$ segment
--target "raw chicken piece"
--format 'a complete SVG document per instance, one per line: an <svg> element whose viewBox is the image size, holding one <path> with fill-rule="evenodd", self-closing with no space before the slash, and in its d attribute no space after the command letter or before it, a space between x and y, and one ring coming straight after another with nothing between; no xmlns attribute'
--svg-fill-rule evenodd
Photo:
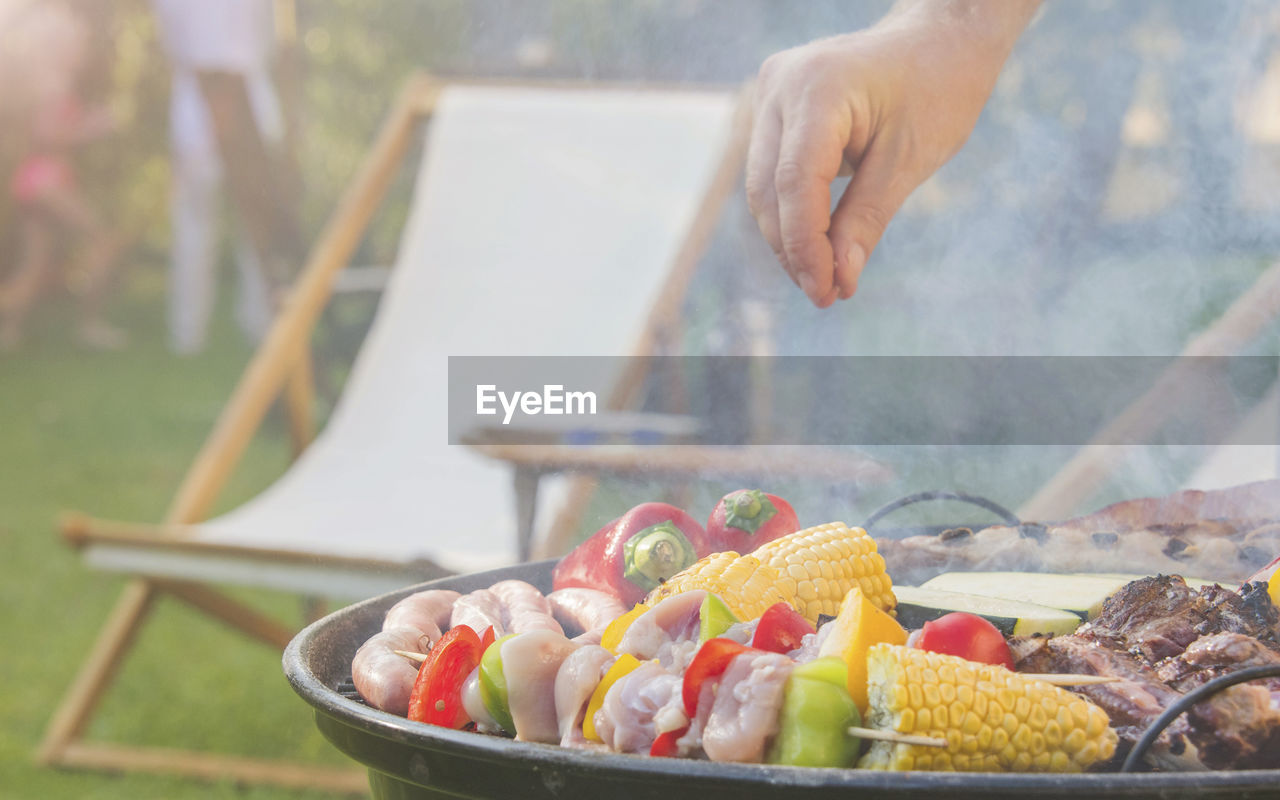
<svg viewBox="0 0 1280 800"><path fill-rule="evenodd" d="M656 737L661 733L683 727L689 721L684 711L682 693L682 676L669 672L656 663L647 661L617 681L609 690L600 709L595 713L596 732L610 749L618 752L647 753Z"/></svg>
<svg viewBox="0 0 1280 800"><path fill-rule="evenodd" d="M782 705L784 686L795 663L780 653L749 653L738 654L730 663L720 681L702 732L702 747L712 761L755 763L763 759L766 742L776 733L778 716ZM704 703L700 701L699 714Z"/></svg>
<svg viewBox="0 0 1280 800"><path fill-rule="evenodd" d="M707 592L695 590L668 597L634 620L624 634L617 650L618 654L629 653L641 660L657 659L664 668L676 673L683 673L697 648L700 622L700 609Z"/></svg>

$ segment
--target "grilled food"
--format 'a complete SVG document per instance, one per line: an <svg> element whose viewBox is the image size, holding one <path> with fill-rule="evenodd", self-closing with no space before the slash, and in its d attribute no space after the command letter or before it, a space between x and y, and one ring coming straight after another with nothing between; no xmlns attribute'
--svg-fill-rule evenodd
<svg viewBox="0 0 1280 800"><path fill-rule="evenodd" d="M1098 617L1071 635L1042 640L1015 640L1014 648L1018 670L1108 675L1120 678L1119 682L1079 688L1079 692L1107 710L1126 750L1158 715L1187 691L1216 676L1254 665L1280 663L1280 613L1271 602L1262 583L1247 584L1239 593L1213 585L1194 590L1180 577L1163 575L1132 582L1106 601ZM1232 687L1200 703L1173 723L1157 741L1149 756L1157 766L1167 769L1211 769L1280 767L1280 710L1273 707L1270 693L1280 690L1280 681Z"/></svg>
<svg viewBox="0 0 1280 800"><path fill-rule="evenodd" d="M866 769L902 770L1079 772L1114 755L1117 739L1103 710L1074 694L1039 681L1028 680L1000 666L981 665L956 657L894 645L875 645L868 654L870 727L947 740L946 748L876 741L858 765Z"/></svg>
<svg viewBox="0 0 1280 800"><path fill-rule="evenodd" d="M935 535L880 541L880 551L897 583L919 584L943 572L995 570L1070 573L1114 571L1119 563L1128 571L1216 577L1224 580L1243 581L1280 551L1280 479L1215 491L1184 491L1160 498L1147 498L1117 503L1094 514L1056 523L1025 523L1019 526L999 525L976 530L954 528Z"/></svg>
<svg viewBox="0 0 1280 800"><path fill-rule="evenodd" d="M879 608L890 611L895 605L892 584L874 540L862 528L851 528L839 521L805 529L769 542L746 557L730 552L710 556L671 578L649 596L649 601L697 588L717 593L741 619L755 619L776 602L788 602L814 624L822 614L835 616L846 593L856 587Z"/></svg>

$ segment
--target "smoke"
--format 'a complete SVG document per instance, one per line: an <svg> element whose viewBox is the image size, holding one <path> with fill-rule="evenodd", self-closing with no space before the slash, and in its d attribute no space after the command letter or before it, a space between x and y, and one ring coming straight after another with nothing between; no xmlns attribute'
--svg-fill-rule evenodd
<svg viewBox="0 0 1280 800"><path fill-rule="evenodd" d="M1280 84L1263 80L1278 66L1276 13L1270 4L1245 0L1209 5L1188 0L1180 2L1081 2L1048 4L1020 41L967 147L914 195L893 223L863 275L856 299L818 314L781 277L766 250L753 251L751 273L776 272L753 296L771 310L780 355L1176 355L1254 282L1280 251L1280 184L1251 181L1257 171L1280 163L1276 142L1259 133L1260 122L1280 110ZM1076 454L1077 447L862 447L895 468L900 476L889 486L851 487L834 474L822 487L795 481L796 505L855 520L886 499L928 488L971 490L1017 508ZM1062 517L1123 498L1176 491L1211 451L1207 446L1152 446L1114 449L1107 479L1094 490L1064 503ZM859 394L845 382L835 392L809 385L788 394L802 399L775 409L775 426L826 425L858 410ZM902 412L981 417L962 391L941 384L934 398L904 398ZM1280 355L1271 329L1245 353ZM758 237L748 221L726 236ZM949 506L933 517L952 520L966 512Z"/></svg>
<svg viewBox="0 0 1280 800"><path fill-rule="evenodd" d="M1020 41L967 147L908 200L862 275L858 297L827 312L815 312L780 272L738 196L726 214L685 307L686 353L809 355L1173 355L1244 292L1280 251L1280 131L1280 72L1275 5L1261 0L1077 0L1047 4ZM476 0L466 5L456 53L436 68L444 74L491 74L595 80L734 84L751 78L771 52L872 24L889 2L717 0ZM962 489L1017 507L1048 481L1077 450L1073 447L863 447L896 470L898 478L887 485L855 486L836 473L820 480L774 475L773 486L789 492L806 522L839 517L854 523L883 501L928 488ZM1116 449L1110 478L1070 508L1081 512L1119 498L1176 490L1208 452L1203 446ZM827 427L860 407L857 383L847 376L798 386L779 374L763 377L772 400L749 430ZM927 403L904 397L901 412L982 417L962 390L941 384ZM1280 356L1272 330L1244 352ZM743 407L694 396L695 412ZM697 487L708 504L723 486ZM969 513L948 507L943 518Z"/></svg>

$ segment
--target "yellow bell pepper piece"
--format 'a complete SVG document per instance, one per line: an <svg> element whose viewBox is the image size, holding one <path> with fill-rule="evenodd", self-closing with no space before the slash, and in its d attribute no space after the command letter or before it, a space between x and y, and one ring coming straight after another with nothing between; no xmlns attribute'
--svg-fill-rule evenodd
<svg viewBox="0 0 1280 800"><path fill-rule="evenodd" d="M872 646L879 643L902 645L906 643L908 634L894 618L867 599L859 587L854 587L844 596L838 615L831 625L835 626L820 648L819 656L834 656L843 659L848 668L848 691L862 714L866 714L868 706L867 677L867 653Z"/></svg>
<svg viewBox="0 0 1280 800"><path fill-rule="evenodd" d="M1277 570L1268 581L1268 594L1273 604L1280 607L1280 570Z"/></svg>
<svg viewBox="0 0 1280 800"><path fill-rule="evenodd" d="M606 628L602 635L601 646L615 654L622 638L626 631L636 619L651 608L647 605L638 602L631 611L627 612L613 620Z"/></svg>
<svg viewBox="0 0 1280 800"><path fill-rule="evenodd" d="M619 657L605 674L595 689L588 703L583 724L583 733L585 738L591 741L602 742L596 731L594 723L594 714L601 708L608 690L620 679L640 666L641 662L631 654L624 654Z"/></svg>

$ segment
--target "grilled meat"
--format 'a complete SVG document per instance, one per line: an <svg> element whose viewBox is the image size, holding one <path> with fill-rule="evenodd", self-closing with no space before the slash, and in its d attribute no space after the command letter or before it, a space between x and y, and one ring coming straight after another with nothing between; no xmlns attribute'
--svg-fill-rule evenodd
<svg viewBox="0 0 1280 800"><path fill-rule="evenodd" d="M1229 688L1194 706L1187 714L1192 726L1191 741L1196 745L1201 762L1209 769L1244 769L1275 768L1280 765L1280 710L1276 709L1277 694L1264 686L1252 684L1240 684Z"/></svg>
<svg viewBox="0 0 1280 800"><path fill-rule="evenodd" d="M1201 637L1186 648L1179 656L1165 660L1157 669L1159 679L1181 692L1186 692L1215 678L1246 667L1280 664L1280 652L1255 638L1240 633L1224 632ZM1273 682L1280 690L1280 678Z"/></svg>
<svg viewBox="0 0 1280 800"><path fill-rule="evenodd" d="M1077 518L1072 522L1114 530L1133 530L1155 525L1182 526L1208 521L1241 519L1250 520L1275 520L1280 494L1280 480L1265 480L1224 489L1208 491L1185 490L1160 498L1143 498L1119 502L1086 516Z"/></svg>
<svg viewBox="0 0 1280 800"><path fill-rule="evenodd" d="M1159 498L1147 498L1116 504L1093 514L1052 524L997 525L958 536L954 528L936 536L914 536L898 540L880 539L877 547L896 583L917 584L947 570L1009 570L1063 572L1111 572L1118 563L1133 571L1151 574L1160 572L1243 580L1269 561L1280 549L1280 479L1212 492L1186 491Z"/></svg>
<svg viewBox="0 0 1280 800"><path fill-rule="evenodd" d="M1140 653L1148 663L1179 654L1202 634L1201 626L1208 621L1202 616L1207 604L1197 602L1200 597L1186 585L1182 577L1162 575L1155 577L1131 582L1105 602L1098 617L1078 630L1076 634L1102 640L1114 640L1115 647Z"/></svg>
<svg viewBox="0 0 1280 800"><path fill-rule="evenodd" d="M1083 695L1106 711L1120 738L1121 746L1116 758L1121 758L1166 707L1180 698L1181 693L1165 685L1141 659L1115 647L1115 640L1097 639L1084 634L1052 637L1020 637L1011 642L1017 671L1029 672L1087 674L1120 678L1116 682L1075 688L1076 693ZM1181 717L1165 730L1151 748L1151 758L1162 767L1173 769L1195 769L1199 765L1189 739L1190 724Z"/></svg>
<svg viewBox="0 0 1280 800"><path fill-rule="evenodd" d="M1018 639L1011 643L1019 671L1064 672L1113 676L1122 680L1076 690L1106 710L1121 739L1121 751L1127 751L1150 723L1183 694L1217 676L1251 666L1280 663L1277 629L1280 614L1266 597L1265 586L1250 584L1240 594L1215 585L1195 592L1180 577L1163 575L1132 582L1106 601L1098 617L1069 636ZM1151 751L1151 761L1162 768L1176 769L1280 767L1280 680L1236 686L1205 699L1167 728Z"/></svg>

